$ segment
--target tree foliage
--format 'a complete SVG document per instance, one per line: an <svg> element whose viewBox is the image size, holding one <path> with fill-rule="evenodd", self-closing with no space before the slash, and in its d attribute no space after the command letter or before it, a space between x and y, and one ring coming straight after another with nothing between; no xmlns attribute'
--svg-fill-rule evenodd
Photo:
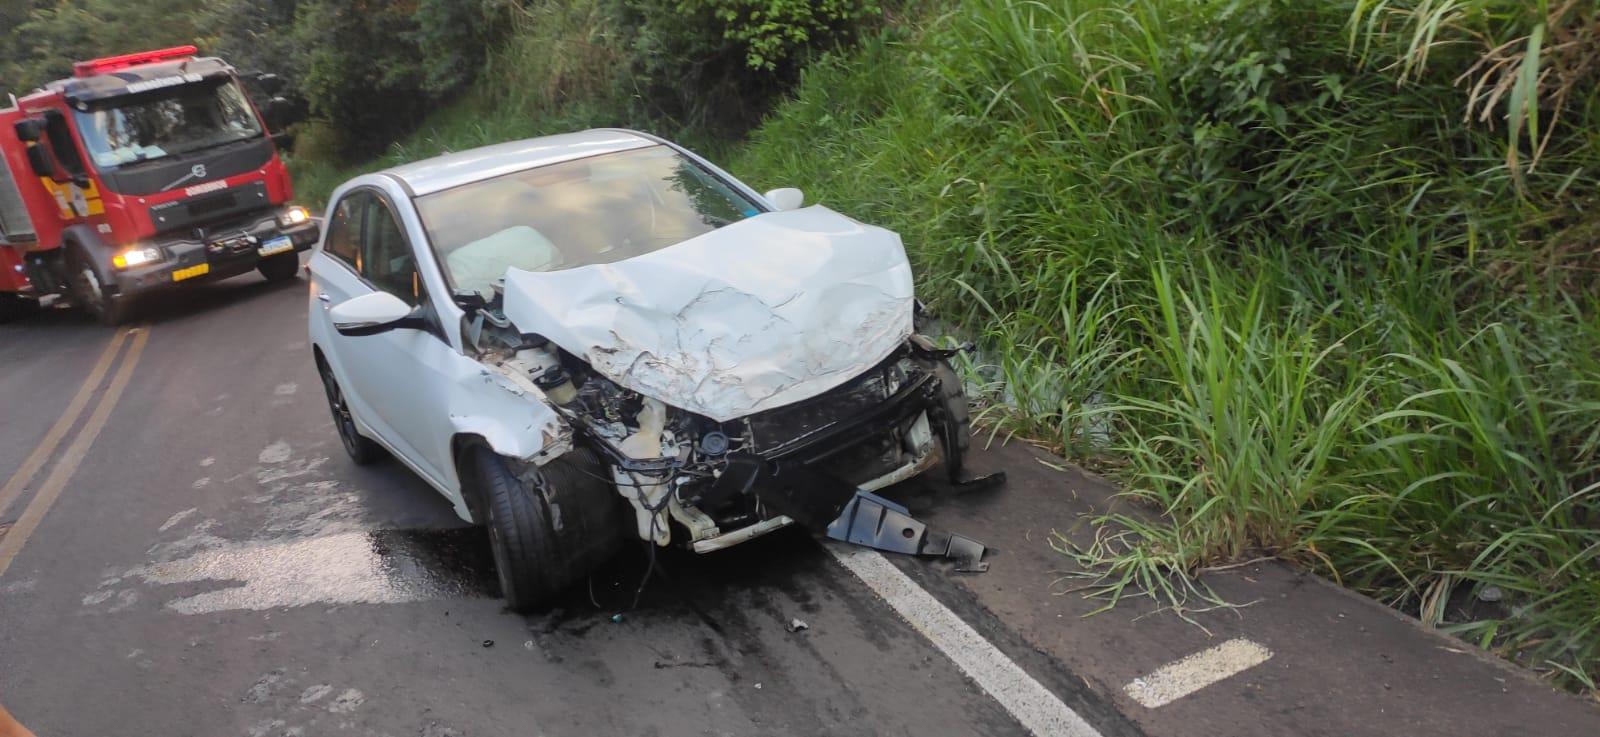
<svg viewBox="0 0 1600 737"><path fill-rule="evenodd" d="M0 0L0 89L19 93L69 73L73 60L192 42L205 53L220 55L241 69L276 73L288 82L283 94L320 124L324 152L351 159L369 156L393 142L426 115L480 79L490 51L550 35L528 26L556 16L585 18L597 31L588 46L602 44L609 68L598 89L583 90L633 117L664 121L669 128L693 127L733 136L755 124L778 96L798 81L800 68L817 53L836 47L882 13L876 0L328 0ZM495 83L526 78L501 65Z"/></svg>

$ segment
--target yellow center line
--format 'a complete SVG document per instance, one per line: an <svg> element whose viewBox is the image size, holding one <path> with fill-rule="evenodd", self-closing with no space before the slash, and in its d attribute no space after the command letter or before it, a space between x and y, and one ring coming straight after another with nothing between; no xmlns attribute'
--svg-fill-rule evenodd
<svg viewBox="0 0 1600 737"><path fill-rule="evenodd" d="M60 495L108 420L109 416L127 385L148 338L149 328L138 328L131 332L133 340L114 376L84 426L63 454L34 497L24 509L13 527L0 541L0 576L4 575L18 552L37 528L46 513Z"/></svg>
<svg viewBox="0 0 1600 737"><path fill-rule="evenodd" d="M121 328L116 332L103 351L90 373L61 416L13 475L0 488L0 516L12 504L48 459L67 433L78 420L94 392L99 386L110 367L128 332L127 328Z"/></svg>

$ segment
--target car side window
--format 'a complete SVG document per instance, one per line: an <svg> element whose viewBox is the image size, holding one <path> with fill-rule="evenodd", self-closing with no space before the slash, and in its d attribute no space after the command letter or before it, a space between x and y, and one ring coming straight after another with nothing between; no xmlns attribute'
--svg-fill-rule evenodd
<svg viewBox="0 0 1600 737"><path fill-rule="evenodd" d="M417 306L422 302L422 291L413 251L389 205L381 198L373 197L366 208L361 243L362 275L377 288L395 295L410 305Z"/></svg>
<svg viewBox="0 0 1600 737"><path fill-rule="evenodd" d="M343 261L359 273L361 272L359 245L361 234L361 223L366 203L371 200L371 196L363 192L357 192L341 199L328 219L328 229L324 244L324 252Z"/></svg>

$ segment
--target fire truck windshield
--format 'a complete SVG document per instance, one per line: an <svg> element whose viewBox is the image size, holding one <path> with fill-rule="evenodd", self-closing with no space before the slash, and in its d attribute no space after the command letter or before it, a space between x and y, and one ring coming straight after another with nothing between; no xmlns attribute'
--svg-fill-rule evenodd
<svg viewBox="0 0 1600 737"><path fill-rule="evenodd" d="M226 78L221 83L210 81L171 87L154 94L121 99L115 98L75 113L87 152L98 169L109 169L143 161L178 155L260 136L263 130L237 82Z"/></svg>

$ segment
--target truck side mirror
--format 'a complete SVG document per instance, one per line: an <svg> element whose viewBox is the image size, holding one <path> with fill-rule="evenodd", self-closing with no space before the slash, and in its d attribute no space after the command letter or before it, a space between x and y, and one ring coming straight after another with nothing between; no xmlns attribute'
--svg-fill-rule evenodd
<svg viewBox="0 0 1600 737"><path fill-rule="evenodd" d="M261 107L261 112L263 119L269 130L280 130L287 124L287 120L294 106L285 98L280 96L274 96L266 101Z"/></svg>
<svg viewBox="0 0 1600 737"><path fill-rule="evenodd" d="M68 180L60 170L48 148L42 142L36 142L27 148L27 157L31 170L35 176L48 178L57 182L64 182Z"/></svg>
<svg viewBox="0 0 1600 737"><path fill-rule="evenodd" d="M254 77L255 84L266 94L274 96L283 89L285 82L279 75L271 73L257 73Z"/></svg>
<svg viewBox="0 0 1600 737"><path fill-rule="evenodd" d="M14 125L14 129L17 136L22 142L34 142L38 140L42 134L43 127L42 122L36 119L23 119L17 121Z"/></svg>

